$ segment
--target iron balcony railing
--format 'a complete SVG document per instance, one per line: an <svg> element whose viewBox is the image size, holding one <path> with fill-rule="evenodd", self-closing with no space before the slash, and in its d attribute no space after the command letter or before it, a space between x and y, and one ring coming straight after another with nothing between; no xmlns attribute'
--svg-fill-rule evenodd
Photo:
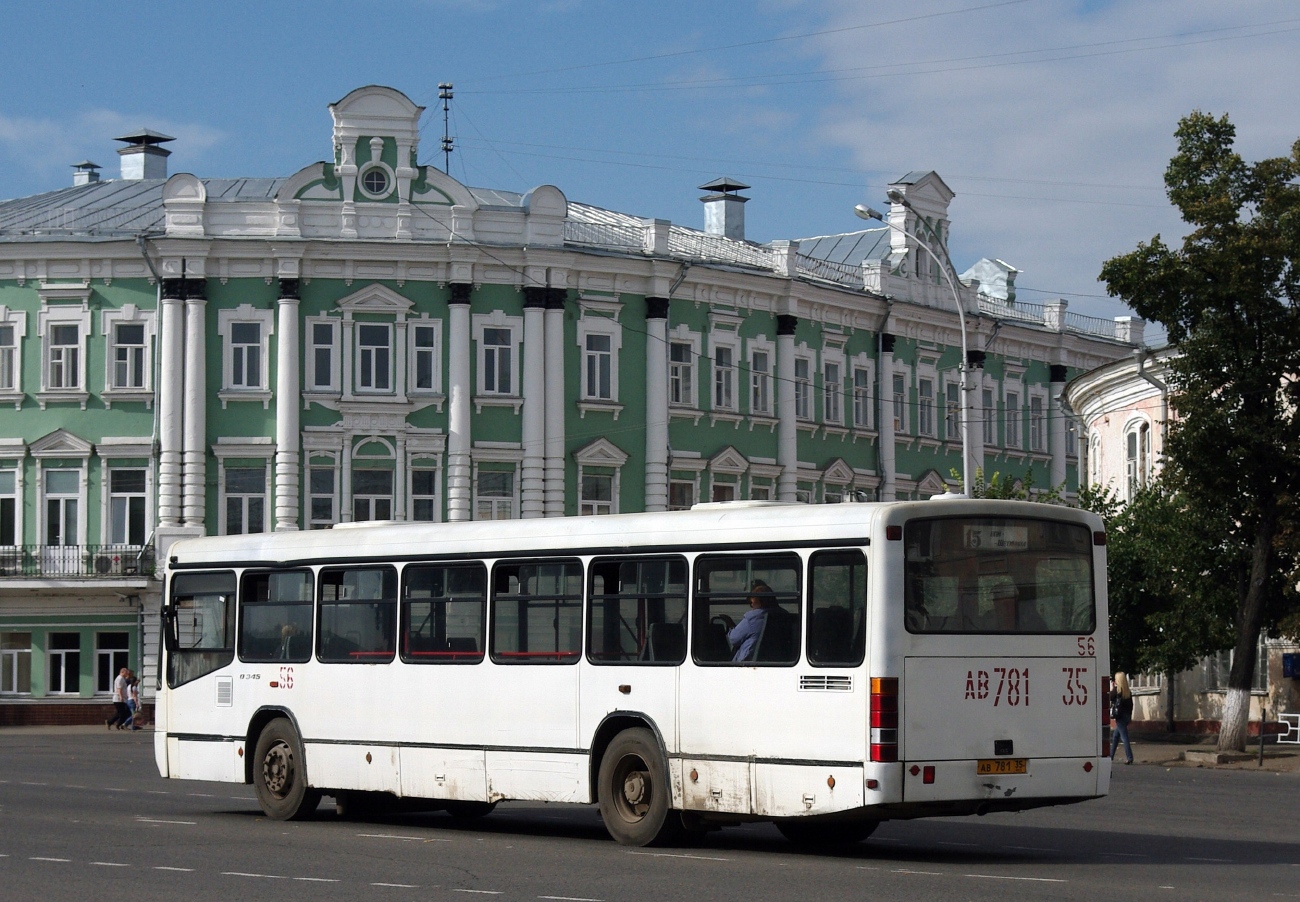
<svg viewBox="0 0 1300 902"><path fill-rule="evenodd" d="M0 578L108 579L113 578L153 577L156 564L153 544L140 545L22 545L0 546Z"/></svg>

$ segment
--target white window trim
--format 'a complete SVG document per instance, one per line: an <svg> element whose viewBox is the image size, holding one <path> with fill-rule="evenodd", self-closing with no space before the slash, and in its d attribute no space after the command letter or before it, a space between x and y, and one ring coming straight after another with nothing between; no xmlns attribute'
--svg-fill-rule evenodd
<svg viewBox="0 0 1300 902"><path fill-rule="evenodd" d="M304 321L303 394L309 398L316 396L337 396L341 394L341 345L342 319L330 316L307 317ZM329 346L331 354L330 383L324 386L314 384L309 377L314 372L314 351L321 346L314 343L313 329L314 325L330 325L332 329L332 341Z"/></svg>
<svg viewBox="0 0 1300 902"><path fill-rule="evenodd" d="M577 324L576 344L579 350L579 389L580 395L578 403L581 418L591 411L609 412L617 419L623 408L621 402L619 377L622 340L622 326L615 318L594 312L583 305L581 317ZM610 398L601 398L593 394L587 380L587 337L591 335L602 335L610 338ZM601 305L602 310L616 305L621 310L621 305L606 304ZM584 305L593 304L592 299L583 299Z"/></svg>
<svg viewBox="0 0 1300 902"><path fill-rule="evenodd" d="M817 397L818 375L818 362L816 353L808 349L806 345L800 344L796 349L795 355L794 398L795 416L797 421L806 423L816 422L818 401ZM806 362L808 375L807 386L806 409L803 414L799 414L799 390L801 383L798 377L798 365L800 361Z"/></svg>
<svg viewBox="0 0 1300 902"><path fill-rule="evenodd" d="M913 421L911 396L913 383L911 365L901 364L896 362L889 376L888 391L888 413L890 417L897 419L894 432L896 436L905 436L912 435L911 426ZM903 392L901 410L901 416L895 417L896 409L896 402L894 388L895 377L903 377Z"/></svg>
<svg viewBox="0 0 1300 902"><path fill-rule="evenodd" d="M684 324L678 326L668 334L665 350L667 357L666 377L670 382L666 387L670 408L699 410L702 334L690 331ZM686 401L673 401L671 387L673 363L670 349L673 344L688 344L691 349L691 359L690 363L691 377L690 398Z"/></svg>
<svg viewBox="0 0 1300 902"><path fill-rule="evenodd" d="M746 400L746 406L751 416L769 419L775 418L776 399L774 382L776 358L776 344L761 337L747 340L747 355L744 365ZM767 410L755 410L753 404L755 378L760 379L764 387L764 392L767 402ZM765 353L767 357L767 370L760 373L753 371L753 357L756 352Z"/></svg>
<svg viewBox="0 0 1300 902"><path fill-rule="evenodd" d="M225 474L227 459L252 460L262 460L266 473L263 513L263 532L269 532L274 521L274 476L273 461L275 452L274 441L268 437L252 437L248 438L227 440L219 437L212 449L217 462L217 485L218 489L217 512L218 535L226 535L226 502L227 498ZM240 469L248 466L241 464Z"/></svg>
<svg viewBox="0 0 1300 902"><path fill-rule="evenodd" d="M850 426L846 402L852 391L846 376L852 369L848 366L842 345L824 347L821 353L820 373L822 383L820 395L822 406L822 421L828 425L839 427ZM826 368L828 364L838 366L838 412L827 411L828 389L826 378ZM832 413L838 413L833 418Z"/></svg>
<svg viewBox="0 0 1300 902"><path fill-rule="evenodd" d="M471 519L477 519L478 503L480 499L479 488L479 478L483 463L492 463L497 465L487 469L486 472L510 472L512 476L511 489L511 519L519 519L521 512L521 494L522 452L511 449L499 449L476 447L472 450L471 495ZM499 465L506 462L513 466L508 469ZM495 498L504 496L486 496Z"/></svg>
<svg viewBox="0 0 1300 902"><path fill-rule="evenodd" d="M42 411L48 403L78 402L82 410L86 409L89 396L87 381L88 368L87 363L89 341L92 323L88 306L57 305L42 307L38 314L38 335L41 340L41 361L40 390L36 396ZM78 326L78 343L77 388L53 388L49 387L50 341L52 326L72 324Z"/></svg>
<svg viewBox="0 0 1300 902"><path fill-rule="evenodd" d="M49 497L46 490L46 472L76 472L78 481L76 529L78 540L73 546L87 546L88 515L87 508L88 482L88 461L83 458L77 467L48 467L38 464L37 488L36 534L37 545L46 546L47 514L47 501ZM69 459L67 454L58 454L55 458Z"/></svg>
<svg viewBox="0 0 1300 902"><path fill-rule="evenodd" d="M1131 501L1140 490L1152 481L1154 454L1152 444L1153 434L1151 421L1144 415L1136 415L1124 424L1122 451L1123 468L1122 472L1123 488L1123 498ZM1128 448L1130 436L1134 436L1136 457L1134 462L1136 470L1132 479L1130 477ZM1145 450L1142 439L1145 428Z"/></svg>
<svg viewBox="0 0 1300 902"><path fill-rule="evenodd" d="M708 382L709 392L709 410L727 413L738 413L741 407L740 394L742 387L742 357L741 342L735 332L712 332L709 336ZM729 370L730 380L730 402L719 404L717 394L717 380L723 369L717 365L716 349L725 349L730 351L731 363Z"/></svg>
<svg viewBox="0 0 1300 902"><path fill-rule="evenodd" d="M1044 454L1049 452L1050 444L1050 410L1047 392L1034 389L1028 392L1027 409L1027 426L1026 447L1032 453ZM1034 428L1033 403L1036 399L1039 403L1042 416L1039 431L1039 441L1035 443Z"/></svg>
<svg viewBox="0 0 1300 902"><path fill-rule="evenodd" d="M522 407L522 362L520 352L523 334L523 317L508 316L500 309L487 314L479 314L471 316L473 338L475 350L476 392L474 400L478 413L486 406L508 406L517 411ZM510 330L511 392L490 392L485 391L484 331L489 328L506 328Z"/></svg>
<svg viewBox="0 0 1300 902"><path fill-rule="evenodd" d="M352 395L367 398L392 398L400 395L398 360L398 343L400 339L396 323L389 321L354 321L352 331L352 344L351 351L353 363L352 370ZM360 365L362 354L361 338L362 330L368 328L381 328L386 331L388 339L386 346L388 353L388 361L385 375L388 383L387 387L362 386L360 381L362 373Z"/></svg>
<svg viewBox="0 0 1300 902"><path fill-rule="evenodd" d="M846 398L846 416L853 429L860 431L873 431L876 418L876 371L875 360L865 353L859 353L848 360L847 389L849 394ZM864 422L858 422L857 412L858 405L856 373L861 371L866 373L865 397L861 400L865 414ZM848 415L851 404L852 415Z"/></svg>
<svg viewBox="0 0 1300 902"><path fill-rule="evenodd" d="M151 409L153 402L153 365L155 349L157 317L155 311L142 311L133 304L127 304L118 310L107 310L102 313L101 326L105 347L105 365L104 386L101 396L106 408L110 408L114 402L144 402L147 409ZM142 387L115 388L113 379L116 361L115 327L120 324L139 324L144 327L143 364L144 383Z"/></svg>
<svg viewBox="0 0 1300 902"><path fill-rule="evenodd" d="M941 397L942 385L937 368L934 363L927 359L916 366L915 375L916 403L915 422L917 436L931 440L937 440L939 436L939 423L944 403ZM923 432L921 384L923 380L928 381L931 385L929 428Z"/></svg>
<svg viewBox="0 0 1300 902"><path fill-rule="evenodd" d="M407 320L407 339L409 344L407 389L409 395L424 398L444 396L443 377L443 321L425 314L421 317ZM429 388L416 388L417 362L416 331L424 328L432 328L434 337L434 342L432 350L433 364L433 385Z"/></svg>
<svg viewBox="0 0 1300 902"><path fill-rule="evenodd" d="M963 420L963 406L965 402L963 396L959 374L949 373L944 375L941 381L939 401L940 415L944 430L943 437L944 441L951 443L960 444L962 439L961 432ZM950 407L949 395L951 390L956 394L956 407Z"/></svg>
<svg viewBox="0 0 1300 902"><path fill-rule="evenodd" d="M15 409L20 409L24 398L22 382L22 353L25 343L27 318L25 312L12 310L0 304L0 325L10 326L14 329L13 372L10 374L13 388L0 391L0 403L13 402Z"/></svg>
<svg viewBox="0 0 1300 902"><path fill-rule="evenodd" d="M1025 444L1025 422L1024 411L1026 404L1025 386L1021 377L1008 375L1003 382L1002 391L1002 405L1001 418L1003 430L1003 447L1009 450L1023 451ZM1009 427L1012 419L1008 404L1008 397L1011 393L1017 395L1017 407L1015 413L1015 442L1011 441L1012 436Z"/></svg>
<svg viewBox="0 0 1300 902"><path fill-rule="evenodd" d="M995 379L985 376L977 387L978 397L979 420L982 439L986 448L996 448L999 444L998 426L999 420L997 405L1000 394L999 385ZM986 408L984 393L989 392L989 403Z"/></svg>
<svg viewBox="0 0 1300 902"><path fill-rule="evenodd" d="M118 463L105 460L101 470L103 480L100 530L101 544L107 545L111 544L112 498L116 497L111 492L111 470L145 470L145 487L143 492L145 500L145 540L147 544L151 527L156 523L155 504L156 493L154 473L152 462L141 465ZM114 455L118 458L129 456L114 450ZM100 457L104 456L104 448L97 447ZM123 547L137 547L123 542ZM149 457L147 452L139 457Z"/></svg>
<svg viewBox="0 0 1300 902"><path fill-rule="evenodd" d="M223 309L218 312L218 334L221 340L222 356L222 388L218 395L224 409L230 401L261 401L265 410L273 396L269 386L270 355L269 350L275 322L274 311L257 309L246 303L233 309ZM257 323L261 326L260 337L260 385L247 387L232 385L233 355L233 346L231 342L231 328L234 323Z"/></svg>
<svg viewBox="0 0 1300 902"><path fill-rule="evenodd" d="M576 452L574 456L578 466L577 498L580 511L584 500L581 493L583 477L587 468L613 470L611 490L610 514L620 513L621 471L630 456L607 439L600 438Z"/></svg>
<svg viewBox="0 0 1300 902"><path fill-rule="evenodd" d="M432 496L420 495L420 499L431 498L433 503L434 517L433 521L419 521L423 522L442 522L444 518L443 477L442 454L422 452L408 455L408 470L412 473L417 470L434 472L434 492ZM414 490L414 479L409 477L406 481L407 501L406 508L408 519L414 520L414 504L416 497Z"/></svg>

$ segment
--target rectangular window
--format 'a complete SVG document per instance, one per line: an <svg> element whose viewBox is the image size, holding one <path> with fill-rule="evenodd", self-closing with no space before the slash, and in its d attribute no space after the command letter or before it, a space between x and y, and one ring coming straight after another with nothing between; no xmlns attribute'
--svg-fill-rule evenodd
<svg viewBox="0 0 1300 902"><path fill-rule="evenodd" d="M80 685L80 634L75 632L55 632L48 635L48 651L47 692L56 695L74 695L79 693Z"/></svg>
<svg viewBox="0 0 1300 902"><path fill-rule="evenodd" d="M114 349L113 388L122 389L142 389L145 385L145 326L141 323L116 323L113 330Z"/></svg>
<svg viewBox="0 0 1300 902"><path fill-rule="evenodd" d="M612 400L612 337L605 334L587 334L584 351L584 398L591 400Z"/></svg>
<svg viewBox="0 0 1300 902"><path fill-rule="evenodd" d="M1227 649L1219 652L1204 659L1205 688L1209 691L1226 691L1235 654L1235 650ZM1261 693L1268 692L1268 650L1264 634L1261 634L1256 650L1255 665L1252 675L1251 691Z"/></svg>
<svg viewBox="0 0 1300 902"><path fill-rule="evenodd" d="M225 468L225 522L227 535L263 533L266 529L265 520L267 484L266 468Z"/></svg>
<svg viewBox="0 0 1300 902"><path fill-rule="evenodd" d="M0 546L11 546L17 544L17 524L16 471L11 470L0 470Z"/></svg>
<svg viewBox="0 0 1300 902"><path fill-rule="evenodd" d="M1021 424L1020 395L1015 392L1007 392L1005 398L1005 425L1006 447L1011 448L1021 448Z"/></svg>
<svg viewBox="0 0 1300 902"><path fill-rule="evenodd" d="M690 406L694 406L695 402L693 391L693 364L694 354L692 345L688 343L674 342L670 344L669 387L669 400L671 404Z"/></svg>
<svg viewBox="0 0 1300 902"><path fill-rule="evenodd" d="M711 501L716 502L729 502L735 500L737 486L734 484L717 482L716 477L711 487Z"/></svg>
<svg viewBox="0 0 1300 902"><path fill-rule="evenodd" d="M479 471L476 483L476 520L500 520L513 518L514 488L514 476L513 472L497 471Z"/></svg>
<svg viewBox="0 0 1300 902"><path fill-rule="evenodd" d="M751 414L767 416L772 414L771 400L771 371L770 356L768 352L755 350L751 354Z"/></svg>
<svg viewBox="0 0 1300 902"><path fill-rule="evenodd" d="M669 510L688 510L695 504L695 486L693 482L673 481L669 483Z"/></svg>
<svg viewBox="0 0 1300 902"><path fill-rule="evenodd" d="M129 666L129 634L125 632L101 632L96 635L95 688L96 694L107 694L112 692L112 685L121 668Z"/></svg>
<svg viewBox="0 0 1300 902"><path fill-rule="evenodd" d="M867 567L864 555L856 550L817 552L811 557L809 591L810 613L808 647L809 664L825 666L856 666L862 663L865 652L866 624L866 579Z"/></svg>
<svg viewBox="0 0 1300 902"><path fill-rule="evenodd" d="M907 430L907 392L906 377L900 373L892 376L892 398L894 429L897 434L905 434Z"/></svg>
<svg viewBox="0 0 1300 902"><path fill-rule="evenodd" d="M763 663L794 664L799 658L800 587L800 563L797 555L784 553L768 555L739 555L705 556L697 559L695 568L694 635L693 655L701 663Z"/></svg>
<svg viewBox="0 0 1300 902"><path fill-rule="evenodd" d="M357 328L358 341L357 358L357 385L359 391L386 392L391 389L391 328L386 325L360 324Z"/></svg>
<svg viewBox="0 0 1300 902"><path fill-rule="evenodd" d="M594 560L589 569L588 659L596 664L680 664L686 656L687 564L683 558L666 558L608 558Z"/></svg>
<svg viewBox="0 0 1300 902"><path fill-rule="evenodd" d="M78 515L80 472L73 470L44 470L46 515L45 530L45 544L53 546L74 546L79 544L78 533Z"/></svg>
<svg viewBox="0 0 1300 902"><path fill-rule="evenodd" d="M870 428L871 424L872 401L871 394L871 371L864 368L853 368L853 394L854 426L860 428Z"/></svg>
<svg viewBox="0 0 1300 902"><path fill-rule="evenodd" d="M576 560L498 564L492 572L492 659L498 663L526 663L541 664L574 663L580 658L582 617L582 563Z"/></svg>
<svg viewBox="0 0 1300 902"><path fill-rule="evenodd" d="M489 327L483 329L482 350L483 382L484 392L490 394L512 394L512 359L511 330L507 328L497 328Z"/></svg>
<svg viewBox="0 0 1300 902"><path fill-rule="evenodd" d="M1092 532L1084 525L1026 518L964 518L912 520L904 529L904 621L909 633L998 633L1091 635L1095 627Z"/></svg>
<svg viewBox="0 0 1300 902"><path fill-rule="evenodd" d="M31 632L5 632L0 634L0 695L29 694L31 690Z"/></svg>
<svg viewBox="0 0 1300 902"><path fill-rule="evenodd" d="M80 327L74 324L58 324L49 326L49 353L48 386L51 390L64 389L76 389L80 387Z"/></svg>
<svg viewBox="0 0 1300 902"><path fill-rule="evenodd" d="M393 501L394 470L376 470L358 469L353 472L352 486L353 494L353 520L357 522L392 519Z"/></svg>
<svg viewBox="0 0 1300 902"><path fill-rule="evenodd" d="M410 470L412 498L411 519L417 521L436 522L440 519L437 501L437 469L416 469Z"/></svg>
<svg viewBox="0 0 1300 902"><path fill-rule="evenodd" d="M309 499L309 528L314 529L327 528L336 522L335 503L336 494L335 485L336 480L334 467L314 467L309 468L308 477Z"/></svg>
<svg viewBox="0 0 1300 902"><path fill-rule="evenodd" d="M142 469L115 469L109 471L110 509L110 544L139 546L144 544L148 525L146 515L146 471Z"/></svg>
<svg viewBox="0 0 1300 902"><path fill-rule="evenodd" d="M323 662L371 664L391 661L395 655L397 600L397 574L392 567L325 569L320 573L320 605L317 656Z"/></svg>
<svg viewBox="0 0 1300 902"><path fill-rule="evenodd" d="M614 480L612 475L589 474L583 473L581 481L580 515L604 515L613 513L613 484Z"/></svg>
<svg viewBox="0 0 1300 902"><path fill-rule="evenodd" d="M420 391L435 391L438 386L438 361L437 332L433 326L415 325L413 329L414 355L414 373L413 388Z"/></svg>
<svg viewBox="0 0 1300 902"><path fill-rule="evenodd" d="M730 410L735 408L734 388L735 382L734 349L726 346L713 346L713 380L714 384L713 401L714 409Z"/></svg>
<svg viewBox="0 0 1300 902"><path fill-rule="evenodd" d="M1046 421L1043 398L1031 395L1030 402L1030 422L1029 426L1030 434L1030 449L1039 452L1046 450Z"/></svg>
<svg viewBox="0 0 1300 902"><path fill-rule="evenodd" d="M310 327L311 346L309 360L309 372L308 387L313 390L330 390L335 384L335 364L334 357L335 335L335 324L314 322Z"/></svg>
<svg viewBox="0 0 1300 902"><path fill-rule="evenodd" d="M254 322L235 322L230 324L231 361L231 387L241 389L260 389L262 385L261 358L261 324Z"/></svg>
<svg viewBox="0 0 1300 902"><path fill-rule="evenodd" d="M11 325L0 325L0 391L11 391L17 388L16 373L17 348L15 340L15 328Z"/></svg>
<svg viewBox="0 0 1300 902"><path fill-rule="evenodd" d="M935 436L934 407L935 401L934 384L933 380L921 377L918 381L918 408L917 429L918 435Z"/></svg>
<svg viewBox="0 0 1300 902"><path fill-rule="evenodd" d="M986 446L993 446L997 444L996 417L997 412L996 408L994 391L990 389L982 389L981 399L983 430L983 441Z"/></svg>
<svg viewBox="0 0 1300 902"><path fill-rule="evenodd" d="M480 564L411 565L404 570L401 612L401 656L404 661L426 664L455 663L477 663L483 659L487 576L486 569Z"/></svg>
<svg viewBox="0 0 1300 902"><path fill-rule="evenodd" d="M234 660L236 582L233 570L205 573L181 573L172 578L168 603L163 612L166 635L168 683L173 688L196 679L230 664Z"/></svg>
<svg viewBox="0 0 1300 902"><path fill-rule="evenodd" d="M832 424L842 424L843 418L841 373L840 364L827 362L824 366L823 373L823 413L825 422Z"/></svg>
<svg viewBox="0 0 1300 902"><path fill-rule="evenodd" d="M812 386L811 361L806 358L796 358L794 362L795 380L795 410L796 418L807 420L812 419Z"/></svg>
<svg viewBox="0 0 1300 902"><path fill-rule="evenodd" d="M311 656L313 619L313 575L309 569L271 572L244 573L241 584L238 647L239 656L242 661L301 663L309 661Z"/></svg>
<svg viewBox="0 0 1300 902"><path fill-rule="evenodd" d="M949 381L945 386L946 397L945 402L945 436L949 441L961 440L961 387L959 383Z"/></svg>

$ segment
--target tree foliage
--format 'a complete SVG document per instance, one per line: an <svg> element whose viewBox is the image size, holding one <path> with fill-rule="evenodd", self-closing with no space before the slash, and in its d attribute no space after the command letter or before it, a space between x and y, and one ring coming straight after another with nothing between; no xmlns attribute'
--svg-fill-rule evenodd
<svg viewBox="0 0 1300 902"><path fill-rule="evenodd" d="M1234 601L1228 619L1234 658L1219 746L1244 747L1246 722L1240 699L1249 691L1259 629L1278 624L1295 601L1287 586L1296 569L1292 525L1300 482L1300 417L1296 417L1296 377L1300 372L1300 187L1300 140L1289 155L1248 164L1234 150L1235 130L1228 119L1195 112L1182 120L1177 130L1178 150L1164 174L1168 195L1191 229L1179 248L1166 245L1159 236L1104 264L1101 275L1110 294L1124 299L1143 317L1163 324L1180 353L1170 361L1171 401L1178 415L1168 426L1163 482L1178 515L1173 540L1193 556L1179 573L1218 580ZM1167 624L1210 640L1216 633L1216 625L1178 617ZM1185 612L1199 618L1223 617L1215 603ZM1214 524L1203 533L1197 524Z"/></svg>

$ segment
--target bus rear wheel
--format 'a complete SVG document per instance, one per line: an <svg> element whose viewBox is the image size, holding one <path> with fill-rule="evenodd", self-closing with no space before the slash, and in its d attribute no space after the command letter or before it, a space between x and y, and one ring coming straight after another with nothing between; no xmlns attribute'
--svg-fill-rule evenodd
<svg viewBox="0 0 1300 902"><path fill-rule="evenodd" d="M633 728L619 733L609 745L601 762L598 779L599 807L606 829L615 840L623 845L640 846L670 841L675 835L674 827L681 821L670 808L671 798L667 767L653 734L645 728Z"/></svg>
<svg viewBox="0 0 1300 902"><path fill-rule="evenodd" d="M776 826L785 838L799 847L812 850L841 849L861 842L869 838L878 826L879 821L849 821L791 820L777 822Z"/></svg>
<svg viewBox="0 0 1300 902"><path fill-rule="evenodd" d="M268 723L258 738L253 761L253 781L259 804L268 817L278 820L292 820L305 818L315 810L321 799L321 792L308 788L301 742L293 727L287 719L279 718Z"/></svg>

